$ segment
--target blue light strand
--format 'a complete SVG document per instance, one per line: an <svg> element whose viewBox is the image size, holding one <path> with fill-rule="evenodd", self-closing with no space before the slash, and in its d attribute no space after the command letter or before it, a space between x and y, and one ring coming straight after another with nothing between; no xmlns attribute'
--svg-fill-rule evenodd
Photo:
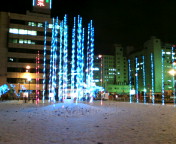
<svg viewBox="0 0 176 144"><path fill-rule="evenodd" d="M61 102L63 99L63 67L62 63L63 51L63 43L62 45L63 41L63 22L61 22L60 25L60 41L59 56L59 68L58 75L59 79L58 84L58 97Z"/></svg>
<svg viewBox="0 0 176 144"><path fill-rule="evenodd" d="M90 24L88 24L88 30L87 34L88 32L87 37L87 62L86 75L86 80L87 90L90 86L90 61L89 63L90 59ZM87 96L86 94L86 98L87 100ZM89 93L89 90L88 91Z"/></svg>
<svg viewBox="0 0 176 144"><path fill-rule="evenodd" d="M84 86L83 88L84 78L84 44L85 38L85 34L84 30L86 29L82 28L82 36L81 41L82 39L81 44L81 80L82 86L82 90L83 92L83 90ZM83 97L83 93L82 92L82 97Z"/></svg>
<svg viewBox="0 0 176 144"><path fill-rule="evenodd" d="M57 61L57 52L58 38L57 39L58 35L58 18L56 18L54 25L54 39L53 43L54 41L53 46L54 50L53 55L53 86L54 100L55 100L56 95L56 91L55 90L57 86L56 85L56 78L57 72L56 74L57 70L56 72L57 68L56 69Z"/></svg>
<svg viewBox="0 0 176 144"><path fill-rule="evenodd" d="M65 15L64 18L64 26L63 24L64 32L64 40L63 55L63 95L64 99L67 99L67 87L68 79L67 75L68 71L68 34L67 19L67 15Z"/></svg>
<svg viewBox="0 0 176 144"><path fill-rule="evenodd" d="M50 0L50 10L52 7L52 0Z"/></svg>
<svg viewBox="0 0 176 144"><path fill-rule="evenodd" d="M45 94L46 84L46 41L47 35L46 37L47 32L48 22L45 21L44 34L44 46L43 59L43 95L42 99L44 103L45 98Z"/></svg>
<svg viewBox="0 0 176 144"><path fill-rule="evenodd" d="M75 44L76 38L76 17L74 17L74 25L72 31L72 55L71 70L71 97L73 98L75 95L75 52L76 42Z"/></svg>
<svg viewBox="0 0 176 144"><path fill-rule="evenodd" d="M83 91L82 89L83 85L81 83L81 71L82 65L81 61L82 59L81 55L82 51L81 53L82 47L81 49L82 43L81 45L82 31L82 20L78 14L78 22L77 37L77 67L76 71L77 71L76 79L77 83L76 82L77 94L78 101L83 95Z"/></svg>
<svg viewBox="0 0 176 144"><path fill-rule="evenodd" d="M144 94L144 104L146 104L146 77L145 64L145 56L142 56L143 63L142 67L143 65L143 80Z"/></svg>
<svg viewBox="0 0 176 144"><path fill-rule="evenodd" d="M175 87L176 87L175 80L175 65L174 60L175 62L174 55L174 48L172 45L172 68L174 71L173 77L172 78L173 88L173 92L174 100L173 98L174 102L173 100L174 106L176 103L176 99L175 96L176 98L175 92L176 94Z"/></svg>
<svg viewBox="0 0 176 144"><path fill-rule="evenodd" d="M131 72L131 62L129 58L128 63L128 70L129 78L129 82L130 94L129 92L130 103L132 103L133 102L131 93L132 87L132 86L131 82L132 84L131 79L132 81Z"/></svg>
<svg viewBox="0 0 176 144"><path fill-rule="evenodd" d="M153 105L155 102L154 89L154 64L153 59L154 61L153 54L151 52L151 73L152 87L152 101Z"/></svg>
<svg viewBox="0 0 176 144"><path fill-rule="evenodd" d="M136 56L135 60L136 64L136 71L135 75L136 81L136 102L139 103L139 99L138 90L138 58Z"/></svg>
<svg viewBox="0 0 176 144"><path fill-rule="evenodd" d="M90 34L90 75L91 89L91 99L92 97L91 101L92 100L94 96L93 89L92 90L93 86L93 81L94 83L93 79L93 75L94 61L94 29L93 24L91 19L90 24L90 31L91 29Z"/></svg>
<svg viewBox="0 0 176 144"><path fill-rule="evenodd" d="M51 94L53 89L52 88L52 81L53 75L52 77L53 65L53 48L54 34L54 19L53 17L53 22L52 35L51 47L50 52L50 65L49 78L49 94ZM50 102L50 97L49 100Z"/></svg>
<svg viewBox="0 0 176 144"><path fill-rule="evenodd" d="M164 50L162 50L162 105L165 105L165 99L164 92L165 88L164 81Z"/></svg>

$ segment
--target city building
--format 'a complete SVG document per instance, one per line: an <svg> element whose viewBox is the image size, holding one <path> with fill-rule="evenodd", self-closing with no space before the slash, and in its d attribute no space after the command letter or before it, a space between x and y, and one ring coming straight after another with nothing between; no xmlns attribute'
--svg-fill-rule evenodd
<svg viewBox="0 0 176 144"><path fill-rule="evenodd" d="M33 8L32 12L27 11L26 14L21 14L6 12L0 12L0 55L1 59L0 64L0 86L7 83L14 84L17 92L24 89L24 87L34 93L36 89L36 79L42 79L42 74L39 73L42 72L42 64L39 63L42 61L42 56L44 41L44 25L46 20L48 23L47 49L49 49L49 43L51 43L52 19L50 16L51 2L50 0L46 1L35 0L33 3ZM42 85L41 80L38 84L38 90L42 90ZM36 67L37 67L39 74L36 74Z"/></svg>
<svg viewBox="0 0 176 144"><path fill-rule="evenodd" d="M174 79L175 73L170 74L171 70L175 71L175 67L174 63L175 59L175 46L172 46L174 45L168 43L164 43L159 39L153 36L150 39L144 43L144 48L140 51L134 52L129 55L128 64L129 62L129 84L131 84L131 90L133 89L135 90L135 94L139 96L139 98L141 98L145 95L151 99L154 100L160 99L161 101L161 97L165 98L170 97L168 98L173 97L175 90L175 81Z"/></svg>
<svg viewBox="0 0 176 144"><path fill-rule="evenodd" d="M94 79L96 83L96 85L101 86L105 88L105 91L107 91L111 93L122 94L127 94L129 93L128 74L128 62L126 57L124 54L124 48L119 44L114 44L114 51L115 51L114 55L97 55L94 61L94 65L96 69L95 71L94 69Z"/></svg>

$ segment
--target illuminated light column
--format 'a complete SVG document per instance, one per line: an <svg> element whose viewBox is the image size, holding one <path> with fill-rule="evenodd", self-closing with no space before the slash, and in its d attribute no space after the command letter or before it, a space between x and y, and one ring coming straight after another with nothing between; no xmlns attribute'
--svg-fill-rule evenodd
<svg viewBox="0 0 176 144"><path fill-rule="evenodd" d="M53 92L52 85L52 78L53 64L53 45L52 45L54 38L54 27L52 30L52 39L50 53L50 65L49 78L49 94ZM54 24L54 17L53 19L53 26Z"/></svg>
<svg viewBox="0 0 176 144"><path fill-rule="evenodd" d="M39 99L39 75L40 65L39 67L40 61L40 57L39 50L36 58L36 103L38 103Z"/></svg>
<svg viewBox="0 0 176 144"><path fill-rule="evenodd" d="M90 58L90 26L88 23L88 28L87 41L87 61L86 74L86 79L87 89L90 85L90 80L89 82L90 77L89 79L90 68L89 64Z"/></svg>
<svg viewBox="0 0 176 144"><path fill-rule="evenodd" d="M128 63L128 67L129 73L128 71L129 77L129 83L130 91L129 95L130 99L130 103L132 103L132 96L131 92L132 88L131 81L132 80L131 73L131 62L129 58Z"/></svg>
<svg viewBox="0 0 176 144"><path fill-rule="evenodd" d="M54 24L53 22L54 34L54 40L52 41L53 51L53 64L52 79L52 84L54 97L55 99L56 95L56 86L57 88L56 82L56 78L57 72L56 74L57 67L56 69L57 63L57 51L58 37L57 39L58 35L58 18L56 18Z"/></svg>
<svg viewBox="0 0 176 144"><path fill-rule="evenodd" d="M50 61L50 68L49 83L49 101L51 101L51 100L55 102L56 93L55 88L56 90L56 70L57 54L57 44L58 28L58 19L54 19L53 17L53 21L52 36L51 46Z"/></svg>
<svg viewBox="0 0 176 144"><path fill-rule="evenodd" d="M62 102L63 98L63 67L62 63L63 51L63 43L62 45L63 41L63 22L61 22L60 25L60 41L59 56L59 68L58 75L59 79L58 86L58 96L59 100L61 100Z"/></svg>
<svg viewBox="0 0 176 144"><path fill-rule="evenodd" d="M72 55L71 70L71 98L74 98L75 94L75 52L76 42L75 44L76 38L76 17L74 17L74 26L72 30Z"/></svg>
<svg viewBox="0 0 176 144"><path fill-rule="evenodd" d="M68 57L68 35L67 16L65 15L63 21L58 25L58 19L53 19L52 37L51 44L50 55L49 76L49 98L52 95L54 99L56 93L55 91L58 85L58 94L59 100L62 100L67 98L68 94L68 85L70 81L71 87L71 95L75 94L77 98L77 100L81 99L83 97L84 87L83 87L85 82L84 78L85 74L84 72L85 68L86 70L89 68L89 86L93 86L93 69L94 49L94 29L92 25L92 21L90 22L89 27L89 38L87 44L89 44L89 46L88 51L87 49L89 59L87 61L87 65L85 66L84 63L85 51L86 51L84 47L86 39L85 38L85 30L82 26L82 19L79 15L76 23L76 18L74 18L74 25L72 31L72 49L71 54L72 52L71 59L71 69L68 69L68 59L71 57ZM44 85L45 85L43 89L46 89L46 36L46 31L47 27L45 27L44 56L44 73L43 77L45 80L43 80ZM60 34L59 36L60 41L60 45L58 47L58 26L61 29L59 30ZM71 78L69 81L68 76L68 72L71 72ZM76 95L75 92L74 91L76 88ZM57 67L58 65L58 71L57 69L56 65ZM89 67L86 69L86 66Z"/></svg>
<svg viewBox="0 0 176 144"><path fill-rule="evenodd" d="M151 74L152 88L152 102L154 105L155 101L154 90L154 60L152 52L151 55Z"/></svg>
<svg viewBox="0 0 176 144"><path fill-rule="evenodd" d="M136 56L135 60L136 64L136 70L135 73L136 71L135 75L136 87L136 102L139 103L138 89L138 58Z"/></svg>
<svg viewBox="0 0 176 144"><path fill-rule="evenodd" d="M174 56L175 56L174 50L174 46L172 46L172 68L174 72L173 75L172 79L173 85L173 91L174 101L173 101L175 106L176 102L176 97L175 99L176 95L175 92L176 94L176 89L175 76L175 60Z"/></svg>
<svg viewBox="0 0 176 144"><path fill-rule="evenodd" d="M165 89L164 82L164 51L162 49L162 105L165 105L165 98L164 93Z"/></svg>
<svg viewBox="0 0 176 144"><path fill-rule="evenodd" d="M43 96L42 100L44 101L45 100L45 96L46 82L46 41L47 35L46 37L48 24L49 23L45 22L45 26L44 29L45 27L44 32L44 46L43 59Z"/></svg>
<svg viewBox="0 0 176 144"><path fill-rule="evenodd" d="M68 34L67 19L67 15L65 15L64 18L64 22L63 26L64 30L63 28L64 36L64 40L63 55L63 98L66 99L67 97L67 87L68 79L67 75L68 71Z"/></svg>
<svg viewBox="0 0 176 144"><path fill-rule="evenodd" d="M82 35L82 18L80 18L79 14L78 16L78 21L77 36L77 66L76 73L77 71L76 80L77 96L78 100L79 99L83 96L83 85L81 83L81 77L82 73L81 75L82 61L82 56L81 58L82 50L82 45L81 41Z"/></svg>
<svg viewBox="0 0 176 144"><path fill-rule="evenodd" d="M90 64L91 58L91 48L90 44L91 46L90 42L91 38L90 32L91 34L91 30L90 23L88 24L88 28L87 43L87 61L86 76L86 84L87 88L86 86L87 92L91 97L91 77L90 79L91 68ZM86 98L87 100L87 95Z"/></svg>
<svg viewBox="0 0 176 144"><path fill-rule="evenodd" d="M81 97L83 97L84 92L83 87L84 89L84 43L85 37L84 39L85 33L84 32L84 28L82 28L82 36L81 41L82 39L81 46L81 80L82 88L82 92L83 92Z"/></svg>
<svg viewBox="0 0 176 144"><path fill-rule="evenodd" d="M143 80L144 94L144 105L146 102L146 77L145 64L145 56L142 56L143 63L142 67L143 65Z"/></svg>
<svg viewBox="0 0 176 144"><path fill-rule="evenodd" d="M93 72L94 64L93 66L94 62L94 29L92 23L92 19L90 22L90 76L91 90L90 97L91 95L91 100L93 100L94 95L93 91L92 87L93 89L93 81L94 83L93 78Z"/></svg>

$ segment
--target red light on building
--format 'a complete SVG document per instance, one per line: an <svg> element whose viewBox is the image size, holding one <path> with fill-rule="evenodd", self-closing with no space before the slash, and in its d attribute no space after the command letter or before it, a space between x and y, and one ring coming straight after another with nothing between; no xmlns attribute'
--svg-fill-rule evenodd
<svg viewBox="0 0 176 144"><path fill-rule="evenodd" d="M45 6L44 1L45 0L38 0L37 3L37 5L41 7Z"/></svg>

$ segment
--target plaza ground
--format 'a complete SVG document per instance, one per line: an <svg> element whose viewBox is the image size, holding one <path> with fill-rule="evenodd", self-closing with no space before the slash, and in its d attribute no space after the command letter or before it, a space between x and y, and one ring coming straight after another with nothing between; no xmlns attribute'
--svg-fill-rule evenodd
<svg viewBox="0 0 176 144"><path fill-rule="evenodd" d="M111 101L95 101L92 103L84 102L72 103L71 101L67 101L64 103L42 103L36 104L31 102L25 103L22 101L4 101L0 103L0 144L176 144L176 107L172 104L163 105L159 104L148 104Z"/></svg>

